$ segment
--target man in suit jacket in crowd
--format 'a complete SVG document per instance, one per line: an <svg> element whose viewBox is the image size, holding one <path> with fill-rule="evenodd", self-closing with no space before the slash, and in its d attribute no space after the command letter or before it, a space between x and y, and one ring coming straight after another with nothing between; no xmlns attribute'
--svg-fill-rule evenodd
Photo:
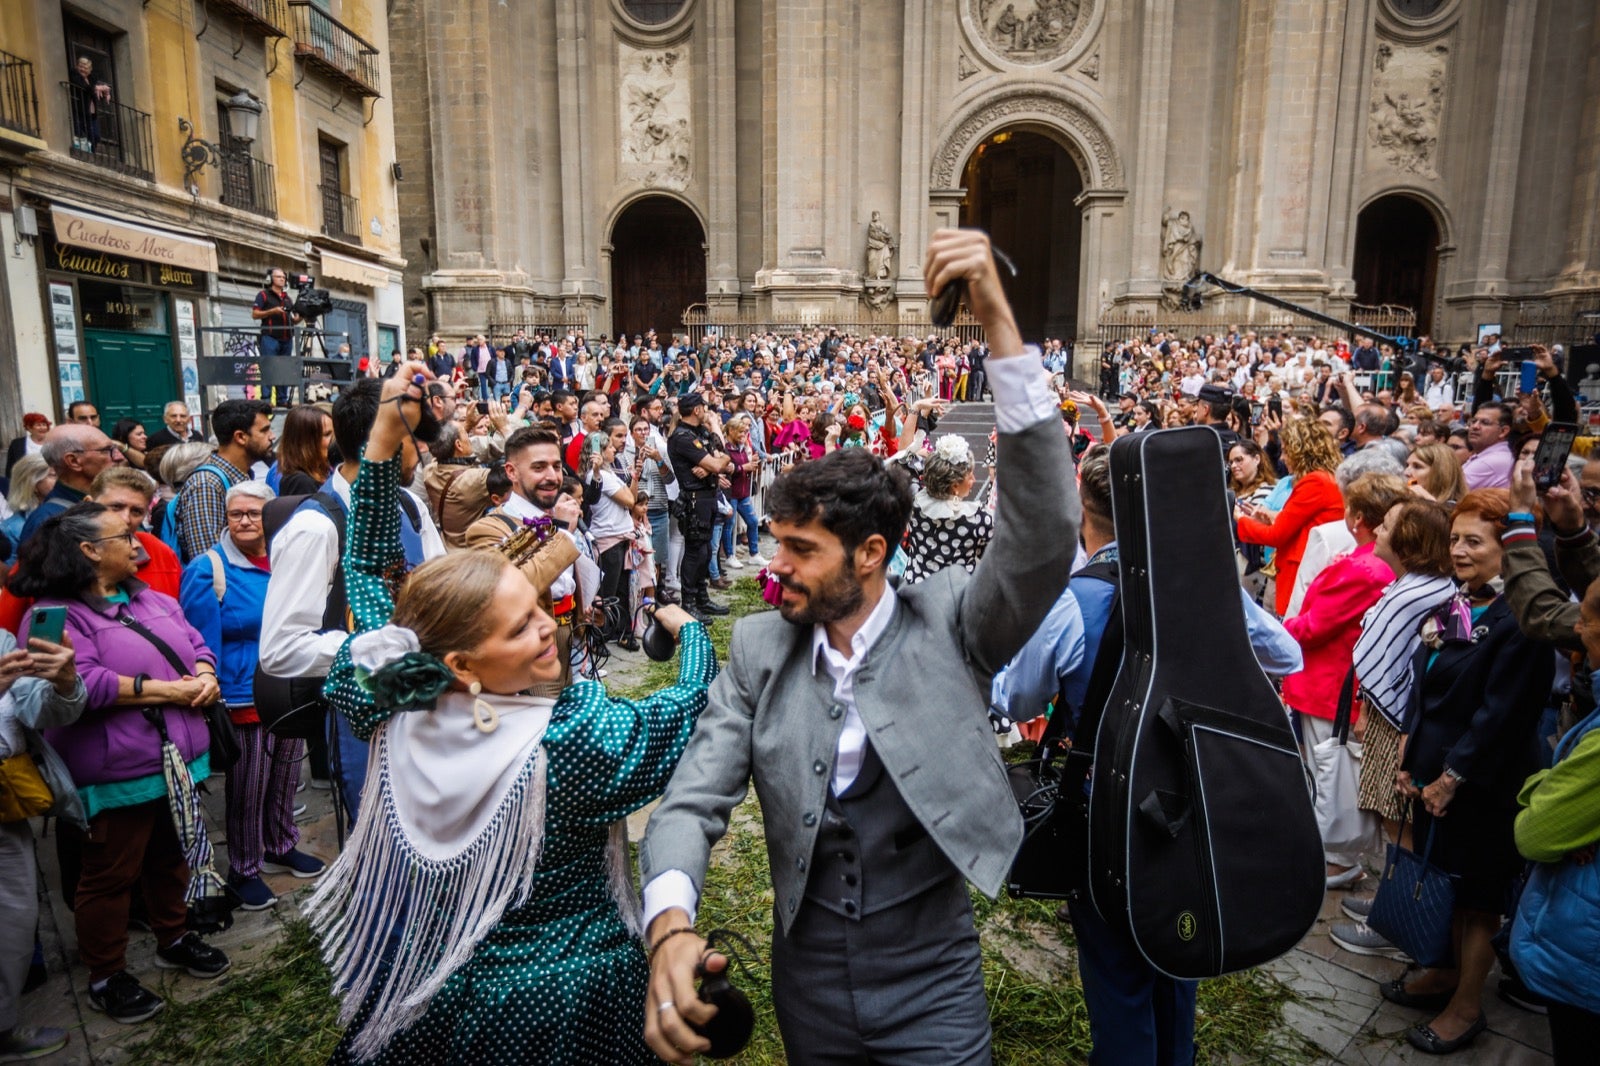
<svg viewBox="0 0 1600 1066"><path fill-rule="evenodd" d="M735 626L729 659L640 848L651 964L645 1036L657 1055L685 1066L710 1045L688 1027L715 1014L695 997L694 970L706 944L693 926L711 850L753 780L761 802L775 895L772 989L780 1029L791 1066L868 1062L912 1066L978 1066L992 1061L979 947L965 882L996 895L1022 838L1022 825L986 712L988 684L1039 625L1067 582L1080 518L1070 456L1037 351L1025 352L983 232L941 229L931 240L924 270L929 295L960 279L993 347L987 367L996 402L1000 499L993 542L974 574L951 567L912 587L890 588L886 567L912 509L906 473L860 449L843 449L780 476L766 498L778 550L768 567L784 586L781 610L747 617Z"/></svg>

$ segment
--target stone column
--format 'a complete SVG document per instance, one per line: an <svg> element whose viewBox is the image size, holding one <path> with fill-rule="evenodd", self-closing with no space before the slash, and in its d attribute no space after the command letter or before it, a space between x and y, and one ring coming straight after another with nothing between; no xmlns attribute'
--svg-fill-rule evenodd
<svg viewBox="0 0 1600 1066"><path fill-rule="evenodd" d="M1537 0L1505 0L1505 16L1499 35L1501 46L1489 119L1489 146L1482 170L1483 217L1471 281L1472 303L1478 311L1497 318L1502 299L1507 298L1507 269L1513 232L1513 214L1521 154L1535 24Z"/></svg>
<svg viewBox="0 0 1600 1066"><path fill-rule="evenodd" d="M590 5L580 0L558 0L556 7L557 90L559 102L561 215L562 219L563 276L562 293L564 308L572 309L576 297L580 302L599 301L603 295L595 273L594 250L598 245L597 220L600 208L594 201L593 144L597 129L603 128L591 102L590 84L594 75L588 52L591 26L588 12Z"/></svg>
<svg viewBox="0 0 1600 1066"><path fill-rule="evenodd" d="M933 119L928 110L927 76L932 65L927 62L935 20L928 18L928 0L904 0L903 46L901 106L901 184L900 188L898 276L895 280L896 295L903 309L908 302L919 309L925 297L921 273L921 250L926 248L928 236L928 169L935 146L931 143Z"/></svg>
<svg viewBox="0 0 1600 1066"><path fill-rule="evenodd" d="M1129 296L1154 298L1160 294L1161 219L1165 204L1166 158L1168 149L1174 10L1175 0L1148 0L1143 6L1143 22L1138 52L1144 57L1140 65L1134 158L1129 169L1133 176L1132 258L1128 284Z"/></svg>
<svg viewBox="0 0 1600 1066"><path fill-rule="evenodd" d="M707 304L722 303L737 306L740 287L737 265L738 253L736 83L736 6L734 0L707 0L704 17L697 22L707 37L705 56L707 67L707 152L703 163L707 193Z"/></svg>
<svg viewBox="0 0 1600 1066"><path fill-rule="evenodd" d="M1126 230L1124 215L1128 193L1124 190L1087 189L1073 201L1082 212L1080 274L1072 376L1081 381L1098 381L1098 326L1101 308L1112 299L1112 281L1106 270L1109 259L1109 250Z"/></svg>

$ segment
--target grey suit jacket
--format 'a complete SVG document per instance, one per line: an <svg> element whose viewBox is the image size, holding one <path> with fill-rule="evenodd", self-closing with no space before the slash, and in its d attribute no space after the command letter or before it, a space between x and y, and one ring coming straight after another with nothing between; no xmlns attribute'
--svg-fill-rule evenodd
<svg viewBox="0 0 1600 1066"><path fill-rule="evenodd" d="M920 584L902 589L890 625L868 652L853 681L856 703L871 743L907 804L955 868L987 895L996 895L1022 838L1022 825L986 711L989 679L1023 647L1066 585L1077 541L1080 512L1068 446L1060 421L1050 419L998 439L999 496L994 537L974 574L948 567ZM734 630L728 664L710 688L709 701L639 849L645 883L666 870L681 869L702 893L709 854L753 779L761 805L779 916L786 931L800 906L844 718L829 675L812 662L812 626L791 624L774 610L740 620Z"/></svg>

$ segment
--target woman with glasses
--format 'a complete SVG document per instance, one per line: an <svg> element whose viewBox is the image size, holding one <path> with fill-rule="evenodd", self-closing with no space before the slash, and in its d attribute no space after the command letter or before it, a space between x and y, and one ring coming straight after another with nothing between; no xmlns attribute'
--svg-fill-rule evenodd
<svg viewBox="0 0 1600 1066"><path fill-rule="evenodd" d="M82 501L43 522L40 535L23 543L19 568L7 581L11 593L37 599L29 623L41 608L65 607L65 626L87 694L86 711L76 723L46 731L46 739L63 759L84 805L88 828L74 901L74 917L80 955L88 970L90 1006L125 1024L143 1021L163 1009L165 1003L127 970L128 916L132 891L140 885L156 941L156 966L216 978L230 967L226 955L186 930L188 867L175 829L162 767L161 737L145 712L158 715L196 784L210 776L209 737L203 709L220 698L214 655L184 618L178 601L137 580L137 540L120 513L94 501ZM180 671L155 644L158 640L183 667Z"/></svg>
<svg viewBox="0 0 1600 1066"><path fill-rule="evenodd" d="M322 861L298 851L299 833L293 818L294 798L305 741L274 736L265 731L254 706L253 689L264 603L270 572L262 510L276 495L262 482L246 481L231 488L225 496L226 531L217 545L193 559L184 570L179 599L186 618L218 657L218 679L239 739L241 756L226 777L225 793L230 885L239 895L245 910L263 910L277 903L276 896L261 878L261 873L290 873L299 878L317 877L325 867Z"/></svg>

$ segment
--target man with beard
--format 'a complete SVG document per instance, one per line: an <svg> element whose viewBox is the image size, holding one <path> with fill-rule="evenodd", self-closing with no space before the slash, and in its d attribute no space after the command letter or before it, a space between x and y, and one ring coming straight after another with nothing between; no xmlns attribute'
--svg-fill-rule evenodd
<svg viewBox="0 0 1600 1066"><path fill-rule="evenodd" d="M973 575L956 566L899 591L887 584L887 564L912 511L907 474L861 448L841 449L780 476L767 496L777 549L768 566L783 586L780 610L743 618L734 629L730 656L640 848L651 971L646 1010L646 1040L661 1058L685 1066L710 1045L688 1026L708 1022L717 1010L695 995L695 970L707 946L693 926L710 852L753 779L762 803L777 919L771 956L773 1001L789 1062L976 1066L992 1061L978 941L964 879L993 897L1002 883L1024 832L986 713L988 679L1025 643L1066 584L1080 515L1067 444L1037 350L1025 350L997 276L986 235L967 229L935 232L924 264L929 295L961 281L992 346L986 369L996 405L1000 494L993 542ZM720 972L727 959L713 953L706 969Z"/></svg>
<svg viewBox="0 0 1600 1066"><path fill-rule="evenodd" d="M218 405L211 414L211 428L217 442L215 453L186 478L174 503L182 561L186 564L218 543L227 529L225 499L228 490L251 477L251 468L255 462L269 462L275 446L275 437L271 427L272 407L263 400L231 399Z"/></svg>
<svg viewBox="0 0 1600 1066"><path fill-rule="evenodd" d="M573 566L580 554L569 531L575 527L582 511L577 501L561 492L564 476L559 435L555 429L541 424L518 429L506 440L504 468L512 483L512 491L504 503L466 528L464 539L467 548L496 548L521 529L524 521L549 517L556 524L550 539L534 557L520 565L521 571L538 592L540 606L556 620L561 672L560 680L535 694L555 697L570 682L570 650L577 584Z"/></svg>
<svg viewBox="0 0 1600 1066"><path fill-rule="evenodd" d="M271 575L264 604L259 649L260 666L267 674L282 678L326 677L348 633L349 618L342 568L343 531L350 501L351 486L358 475L366 438L375 420L386 381L365 377L344 388L332 409L335 441L344 460L317 495L304 499L278 531L268 528ZM353 733L347 719L336 714L332 748L335 783L351 823L356 819L367 763L367 744ZM424 503L408 490L403 490L399 522L407 569L444 553L445 547ZM417 442L431 446L440 428L432 404L425 407L414 438L405 441L401 454L401 485L410 484L419 462ZM396 376L403 380L422 367L407 363Z"/></svg>

